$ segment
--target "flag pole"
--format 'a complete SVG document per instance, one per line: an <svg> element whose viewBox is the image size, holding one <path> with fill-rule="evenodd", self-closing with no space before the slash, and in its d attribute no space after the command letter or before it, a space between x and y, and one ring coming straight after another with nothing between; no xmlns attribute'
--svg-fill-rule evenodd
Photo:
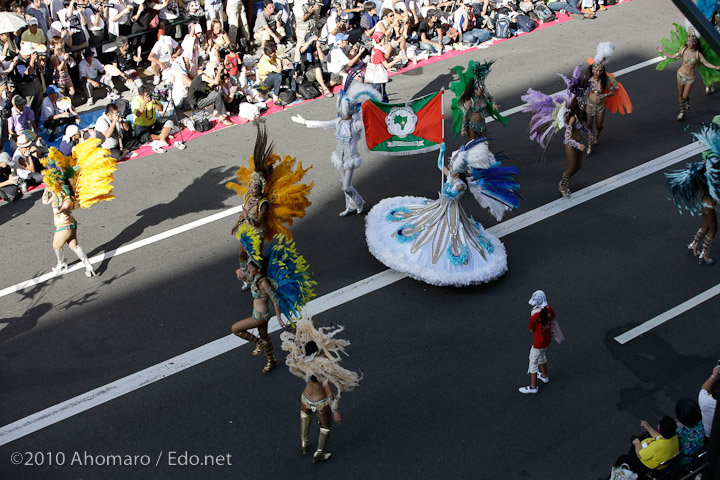
<svg viewBox="0 0 720 480"><path fill-rule="evenodd" d="M442 115L441 124L443 142L440 147L438 159L438 167L441 173L441 193L444 183L444 173L443 169L444 165L444 154L446 150L446 146L444 140L444 87L440 89L441 101L441 117Z"/></svg>

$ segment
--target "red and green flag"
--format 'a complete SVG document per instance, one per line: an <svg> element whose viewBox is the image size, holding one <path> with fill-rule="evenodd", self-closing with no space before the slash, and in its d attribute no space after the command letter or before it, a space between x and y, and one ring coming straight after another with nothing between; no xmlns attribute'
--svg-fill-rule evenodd
<svg viewBox="0 0 720 480"><path fill-rule="evenodd" d="M406 155L430 151L439 149L444 142L443 119L443 91L437 92L403 104L384 104L371 99L362 104L363 120L367 145L371 151L385 152L394 155Z"/></svg>

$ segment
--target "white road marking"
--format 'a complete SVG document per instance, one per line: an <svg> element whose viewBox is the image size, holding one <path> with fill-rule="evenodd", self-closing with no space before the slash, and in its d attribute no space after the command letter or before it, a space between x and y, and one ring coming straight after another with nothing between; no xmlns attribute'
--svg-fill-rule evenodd
<svg viewBox="0 0 720 480"><path fill-rule="evenodd" d="M248 342L231 335L224 337L146 369L43 410L0 428L0 446L18 439L128 393L239 347ZM658 158L574 193L570 199L560 199L487 229L500 238L505 236L625 185L699 153L704 149L696 142L669 153ZM316 315L372 292L405 278L404 274L391 270L387 270L311 301L306 308L307 314ZM277 322L272 322L271 333L279 329ZM151 244L156 236L143 241ZM223 212L214 216L218 219L227 213ZM129 249L140 248L128 244ZM170 236L171 229L163 238ZM185 229L195 228L188 225Z"/></svg>
<svg viewBox="0 0 720 480"><path fill-rule="evenodd" d="M122 246L117 249L102 253L89 259L92 264L100 263L105 260L134 250L207 224L212 222L240 212L241 207L239 206L209 216L204 218L130 244ZM0 290L0 298L47 281L59 275L64 275L83 268L82 264L79 263L59 274L50 272L37 277ZM626 68L614 73L615 76L620 76L659 62L663 59L657 57ZM525 104L506 110L500 113L505 117L520 112L528 104ZM487 118L486 123L494 121L492 118Z"/></svg>
<svg viewBox="0 0 720 480"><path fill-rule="evenodd" d="M640 336L658 326L672 319L710 299L720 294L720 283L710 289L655 317L614 338L619 344L624 344Z"/></svg>

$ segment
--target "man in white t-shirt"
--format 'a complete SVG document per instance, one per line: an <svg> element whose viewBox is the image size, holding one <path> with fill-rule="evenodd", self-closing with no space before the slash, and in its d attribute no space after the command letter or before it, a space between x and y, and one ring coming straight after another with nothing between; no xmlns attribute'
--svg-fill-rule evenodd
<svg viewBox="0 0 720 480"><path fill-rule="evenodd" d="M345 52L348 46L348 35L344 33L337 33L335 36L335 45L329 52L328 57L327 68L330 73L330 81L332 85L340 84L344 83L349 69L357 63L364 51L363 49L355 49L350 52L355 54L350 59Z"/></svg>
<svg viewBox="0 0 720 480"><path fill-rule="evenodd" d="M698 403L700 407L702 416L702 420L704 427L706 437L710 438L712 424L714 418L718 395L720 392L720 381L718 381L718 376L720 376L720 367L716 366L713 370L711 375L702 386L698 396Z"/></svg>
<svg viewBox="0 0 720 480"><path fill-rule="evenodd" d="M89 48L83 52L83 59L79 64L79 71L82 84L83 83L87 97L87 102L90 106L94 105L94 99L91 92L96 88L107 88L110 92L114 87L111 76L106 74L104 65L96 58L93 50Z"/></svg>
<svg viewBox="0 0 720 480"><path fill-rule="evenodd" d="M157 85L160 83L161 75L170 67L173 60L181 53L177 42L172 37L163 35L159 37L157 41L154 45L148 57L150 61L154 74L154 79L153 84Z"/></svg>

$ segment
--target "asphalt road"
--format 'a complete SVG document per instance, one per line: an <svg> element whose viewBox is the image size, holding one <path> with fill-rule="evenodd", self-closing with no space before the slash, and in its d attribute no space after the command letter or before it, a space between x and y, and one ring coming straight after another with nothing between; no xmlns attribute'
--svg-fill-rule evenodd
<svg viewBox="0 0 720 480"><path fill-rule="evenodd" d="M653 173L503 237L508 252L509 271L494 283L461 289L437 288L405 278L316 315L317 322L342 324L352 344L346 367L365 372L361 386L342 397L343 423L333 428L328 450L334 454L330 462L316 466L298 452L298 403L303 384L283 367L262 376L263 362L245 345L0 446L0 479L142 479L309 478L319 473L337 478L422 478L593 479L605 475L643 419L653 422L673 409L680 396L694 397L720 355L718 344L720 301L716 296L623 345L613 338L717 285L719 266L699 266L684 252L700 221L682 214L667 199L662 172ZM102 261L98 278L86 279L79 270L0 298L0 427L226 336L232 323L251 312L251 299L234 278L237 244L229 234L234 215ZM78 213L80 243L90 255L109 252L236 206L240 198L223 186L251 153L255 128L245 124L192 140L184 152L174 150L121 164L115 178L117 199ZM569 73L603 41L612 40L618 47L607 69L612 72L652 59L659 40L681 16L669 0L636 0L601 13L597 20L575 20L395 77L388 87L392 100L404 101L449 85L452 67L476 58L497 60L487 84L503 110L515 107L528 87L551 93L564 87L556 72ZM366 251L363 217L337 218L344 206L338 174L328 160L335 143L331 132L310 130L289 121L296 112L309 119L333 119L335 99L321 99L266 118L278 154L291 154L313 167L308 177L316 182L307 216L292 227L297 246L311 264L320 297L387 270ZM576 192L692 143L689 133L718 112L720 95L706 96L697 84L687 122L676 123L675 67L657 73L653 64L618 77L633 99L634 113L607 117L601 145L570 184ZM0 206L3 288L37 277L53 265L50 212L34 193L16 204ZM489 124L494 150L503 150L521 170L523 204L508 220L554 202L565 159L560 138L554 140L543 163L538 161L540 148L526 137L529 114L513 114L507 127ZM384 198L399 195L436 196L440 180L434 154L389 158L363 150L365 161L353 181L370 206ZM527 384L529 296L538 288L546 290L568 340L549 351L550 382L535 396L519 395L517 388ZM497 223L468 196L463 206L487 227ZM130 465L96 466L110 455L135 456ZM213 465L181 465L195 455ZM460 140L448 138L448 150L459 147ZM313 422L311 445L316 443L317 427Z"/></svg>

